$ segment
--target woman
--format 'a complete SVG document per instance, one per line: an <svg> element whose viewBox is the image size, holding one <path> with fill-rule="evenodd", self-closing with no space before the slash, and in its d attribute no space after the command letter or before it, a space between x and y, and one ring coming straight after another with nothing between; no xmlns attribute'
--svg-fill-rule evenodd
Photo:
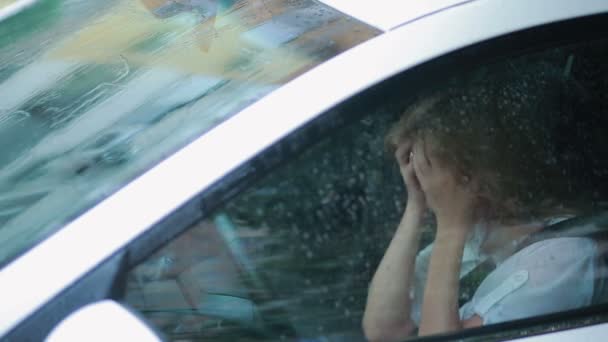
<svg viewBox="0 0 608 342"><path fill-rule="evenodd" d="M590 305L597 271L597 246L593 240L585 238L555 238L532 243L535 233L556 222L599 210L602 201L607 171L605 154L605 119L599 115L582 87L561 71L541 63L522 62L519 66L513 63L492 66L450 81L445 88L431 93L413 105L387 136L388 143L392 147L408 192L408 200L402 219L370 285L363 325L367 337L373 341L398 341L417 332L421 335L440 333ZM480 284L471 300L459 308L459 279L471 269L464 270L461 261L476 255L476 265L486 260L496 267ZM416 259L424 213L429 209L436 218L435 242Z"/></svg>

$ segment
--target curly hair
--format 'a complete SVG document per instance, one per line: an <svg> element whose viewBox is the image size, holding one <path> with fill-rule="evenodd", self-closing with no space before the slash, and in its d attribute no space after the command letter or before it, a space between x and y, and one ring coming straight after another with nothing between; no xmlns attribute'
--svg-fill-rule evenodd
<svg viewBox="0 0 608 342"><path fill-rule="evenodd" d="M541 218L566 212L577 212L595 210L602 205L607 191L608 161L606 157L608 146L608 121L605 114L598 111L599 106L581 84L551 64L520 61L492 65L452 78L440 89L424 93L405 113L387 135L387 144L394 148L407 139L432 139L434 147L433 152L455 172L462 175L471 175L477 178L479 198L485 207L484 214L488 219L515 220L526 218Z"/></svg>

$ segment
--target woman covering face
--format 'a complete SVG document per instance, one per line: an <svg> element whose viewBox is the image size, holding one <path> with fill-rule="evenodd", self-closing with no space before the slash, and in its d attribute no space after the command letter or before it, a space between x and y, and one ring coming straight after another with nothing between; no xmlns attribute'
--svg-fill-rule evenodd
<svg viewBox="0 0 608 342"><path fill-rule="evenodd" d="M363 324L369 340L400 340L418 330L419 335L439 333L581 307L590 304L598 288L596 277L599 261L596 241L583 237L560 237L537 239L540 233L555 224L601 211L606 195L605 183L608 160L605 155L607 122L581 84L562 71L543 63L497 65L451 80L445 88L428 94L414 104L388 134L387 141L399 166L408 194L408 201L400 223L371 283ZM471 300L459 307L460 278L482 263L491 265L493 269L478 286ZM435 241L417 255L420 233L424 217L429 211L434 215L436 223Z"/></svg>

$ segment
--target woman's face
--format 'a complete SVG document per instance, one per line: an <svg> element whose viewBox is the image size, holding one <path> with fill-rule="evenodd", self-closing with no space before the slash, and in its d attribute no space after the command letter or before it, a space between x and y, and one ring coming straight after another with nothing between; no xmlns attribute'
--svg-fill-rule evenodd
<svg viewBox="0 0 608 342"><path fill-rule="evenodd" d="M412 154L418 158L418 166L420 166L422 161L424 162L432 167L439 168L450 171L450 172L455 174L454 168L445 160L444 153L441 153L442 149L437 139L429 133L425 133L415 138L412 147ZM418 171L422 172L424 169L419 167ZM420 176L424 176L422 173Z"/></svg>
<svg viewBox="0 0 608 342"><path fill-rule="evenodd" d="M474 217L483 216L478 209L482 196L479 195L479 188L477 179L471 175L458 169L453 161L446 159L447 153L439 144L438 139L433 138L430 134L426 135L415 139L412 144L409 158L412 160L416 178L418 179L421 188L425 195L427 205L437 214L436 210L440 206L450 206L449 202L456 202L466 198L470 203L470 209L474 211Z"/></svg>

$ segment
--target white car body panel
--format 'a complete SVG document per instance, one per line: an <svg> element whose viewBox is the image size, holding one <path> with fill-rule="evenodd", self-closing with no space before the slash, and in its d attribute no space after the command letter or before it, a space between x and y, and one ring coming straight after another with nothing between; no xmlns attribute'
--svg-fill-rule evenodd
<svg viewBox="0 0 608 342"><path fill-rule="evenodd" d="M5 334L63 290L187 201L240 165L283 137L343 100L402 71L463 47L518 30L575 17L608 12L608 2L604 0L590 0L579 2L568 0L478 0L435 13L397 28L352 49L323 64L280 88L199 138L72 222L0 271L0 302L3 306L0 315L0 336ZM236 136L246 139L246 143L234 141ZM302 102L302 94L307 94L307 100ZM319 84L339 86L318 87Z"/></svg>
<svg viewBox="0 0 608 342"><path fill-rule="evenodd" d="M388 31L403 24L438 11L475 0L437 0L415 1L377 0L376 1L356 0L321 0L321 2L359 20L384 31Z"/></svg>
<svg viewBox="0 0 608 342"><path fill-rule="evenodd" d="M569 330L562 331L546 334L528 337L512 340L514 342L556 342L554 341L567 342L592 341L603 341L608 335L608 323L596 325Z"/></svg>
<svg viewBox="0 0 608 342"><path fill-rule="evenodd" d="M161 342L161 339L146 325L137 317L132 313L117 303L109 300L106 300L85 306L74 312L57 325L46 338L45 342L85 341L92 342L123 341L152 342Z"/></svg>

